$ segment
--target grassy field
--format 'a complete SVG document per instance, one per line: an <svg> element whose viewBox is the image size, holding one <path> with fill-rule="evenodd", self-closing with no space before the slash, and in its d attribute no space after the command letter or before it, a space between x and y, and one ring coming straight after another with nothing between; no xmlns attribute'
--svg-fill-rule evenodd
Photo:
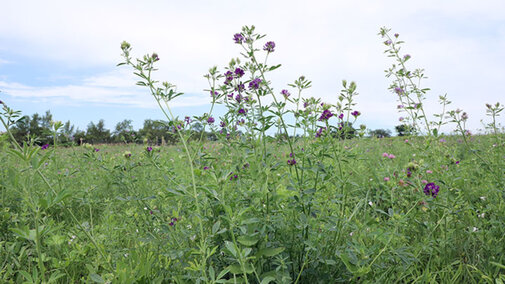
<svg viewBox="0 0 505 284"><path fill-rule="evenodd" d="M296 168L292 164L286 143L268 142L265 154L258 141L231 140L227 143L190 144L188 148L194 156L196 187L192 188L191 173L183 146L152 147L136 145L101 145L66 148L23 147L38 152L29 157L29 150L17 155L6 142L0 154L1 209L0 214L0 278L2 283L39 282L77 283L81 282L150 283L241 283L245 282L262 283L406 282L495 283L505 279L505 193L504 189L505 149L503 136L472 136L467 144L457 135L434 140L421 137L404 138L336 140L331 138L298 140L293 146L296 150Z"/></svg>

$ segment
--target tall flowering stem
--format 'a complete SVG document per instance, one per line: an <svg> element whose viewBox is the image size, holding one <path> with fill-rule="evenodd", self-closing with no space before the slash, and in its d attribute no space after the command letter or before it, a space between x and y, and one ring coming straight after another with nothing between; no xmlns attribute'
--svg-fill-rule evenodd
<svg viewBox="0 0 505 284"><path fill-rule="evenodd" d="M280 65L274 66L268 69L267 69L265 64L260 64L257 59L255 53L256 50L253 45L254 41L253 39L259 39L263 37L259 35L254 34L254 26L250 27L252 28L246 27L243 28L243 31L249 39L247 41L247 45L240 43L246 52L247 56L252 62L256 70L260 72L260 78L264 84L267 91L273 99L274 103L278 107L278 112L277 114L281 122L282 127L287 137L288 145L289 143L290 152L295 153L292 143L291 139L289 139L289 136L285 121L281 114L282 106L277 99L265 76L266 70L271 71L281 66ZM298 170L298 166L295 163L294 167L297 178L298 183L301 181ZM271 51L267 50L269 55Z"/></svg>
<svg viewBox="0 0 505 284"><path fill-rule="evenodd" d="M386 70L386 77L394 76L395 79L390 87L390 90L397 94L401 105L405 104L408 106L400 108L402 111L406 111L412 120L413 125L416 129L421 130L417 123L418 120L423 119L426 129L428 135L437 135L437 133L432 131L422 103L425 99L425 93L431 89L427 88L420 88L421 80L425 78L423 69L417 69L413 72L408 70L405 63L412 57L408 53L402 56L400 53L400 47L403 42L404 41L398 40L399 35L395 33L394 38L389 35L390 29L385 28L381 28L379 35L385 40L384 43L387 47L385 53L387 53L389 57L394 57L398 65L394 64L390 69ZM415 100L411 95L412 93L416 95ZM413 81L417 78L417 82ZM420 111L421 115L418 114Z"/></svg>
<svg viewBox="0 0 505 284"><path fill-rule="evenodd" d="M121 47L125 61L117 65L129 65L137 71L133 73L142 79L136 83L141 86L147 86L155 99L160 109L166 118L170 121L175 121L176 119L172 112L168 102L183 94L176 91L176 86L167 82L163 82L163 88L154 85L159 82L152 79L152 71L156 70L153 64L159 60L158 56L155 52L151 55L146 55L141 59L137 59L136 65L132 61L130 55L131 48L129 43L123 42ZM193 192L193 196L195 200L196 212L198 216L200 235L201 249L205 252L205 237L201 215L202 217L196 182L193 161L185 138L180 131L176 129L175 131L177 132L185 150L190 168ZM203 266L202 271L206 278L206 270ZM202 259L206 260L205 253L202 253Z"/></svg>

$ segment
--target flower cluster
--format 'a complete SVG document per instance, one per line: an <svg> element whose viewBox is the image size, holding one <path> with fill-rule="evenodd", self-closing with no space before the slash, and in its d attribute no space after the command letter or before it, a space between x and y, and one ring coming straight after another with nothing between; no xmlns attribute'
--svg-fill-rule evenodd
<svg viewBox="0 0 505 284"><path fill-rule="evenodd" d="M41 145L41 150L45 150L48 149L49 145L50 144L46 144L42 146Z"/></svg>
<svg viewBox="0 0 505 284"><path fill-rule="evenodd" d="M433 198L437 198L436 197L439 191L439 186L434 183L428 183L424 188L424 193L429 196L430 194Z"/></svg>
<svg viewBox="0 0 505 284"><path fill-rule="evenodd" d="M249 83L249 89L253 89L255 90L259 88L259 84L262 82L261 79L257 78L253 80Z"/></svg>
<svg viewBox="0 0 505 284"><path fill-rule="evenodd" d="M270 52L274 52L275 44L273 41L268 41L270 42L267 42L263 48L263 50L264 50L270 53Z"/></svg>
<svg viewBox="0 0 505 284"><path fill-rule="evenodd" d="M325 109L319 118L319 121L325 121L332 117L333 116L332 112L328 109Z"/></svg>
<svg viewBox="0 0 505 284"><path fill-rule="evenodd" d="M290 95L291 94L287 91L289 90L283 89L281 92L282 95L287 99Z"/></svg>
<svg viewBox="0 0 505 284"><path fill-rule="evenodd" d="M382 156L387 158L392 159L396 158L397 157L393 154L389 154L386 152L385 151L382 155Z"/></svg>
<svg viewBox="0 0 505 284"><path fill-rule="evenodd" d="M173 226L177 223L178 219L176 217L172 217L171 219L171 223L170 221L169 226Z"/></svg>
<svg viewBox="0 0 505 284"><path fill-rule="evenodd" d="M245 41L245 40L244 36L242 34L238 33L234 35L233 40L236 42L234 43L241 44Z"/></svg>

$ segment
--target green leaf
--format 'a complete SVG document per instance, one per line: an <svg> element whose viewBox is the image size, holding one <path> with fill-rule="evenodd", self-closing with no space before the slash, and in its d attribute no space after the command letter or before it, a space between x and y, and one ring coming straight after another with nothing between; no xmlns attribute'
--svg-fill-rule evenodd
<svg viewBox="0 0 505 284"><path fill-rule="evenodd" d="M286 249L284 247L280 247L278 248L265 248L258 251L257 256L260 257L260 256L271 257L281 253Z"/></svg>
<svg viewBox="0 0 505 284"><path fill-rule="evenodd" d="M280 65L282 64L277 64L279 65L271 66L269 69L269 71L272 71L282 66Z"/></svg>
<svg viewBox="0 0 505 284"><path fill-rule="evenodd" d="M92 273L89 275L91 280L96 283L105 283L105 282L101 276L95 273Z"/></svg>
<svg viewBox="0 0 505 284"><path fill-rule="evenodd" d="M34 282L30 274L26 271L23 270L18 272L28 281L32 283L34 283Z"/></svg>
<svg viewBox="0 0 505 284"><path fill-rule="evenodd" d="M237 252L233 243L228 241L226 241L225 244L225 246L232 255L236 257L237 256Z"/></svg>
<svg viewBox="0 0 505 284"><path fill-rule="evenodd" d="M258 241L258 238L250 236L239 236L237 239L237 241L243 245L247 246L251 246L255 245Z"/></svg>
<svg viewBox="0 0 505 284"><path fill-rule="evenodd" d="M240 264L234 264L227 267L232 274L242 274L245 272L247 274L253 273L254 271L253 267L251 264L247 263L244 266L244 270L243 272L242 268Z"/></svg>
<svg viewBox="0 0 505 284"><path fill-rule="evenodd" d="M268 276L264 278L263 278L260 284L267 284L273 281L275 281L275 278L272 276Z"/></svg>
<svg viewBox="0 0 505 284"><path fill-rule="evenodd" d="M217 221L212 227L212 234L216 234L216 231L217 233L220 227L221 222L219 221Z"/></svg>

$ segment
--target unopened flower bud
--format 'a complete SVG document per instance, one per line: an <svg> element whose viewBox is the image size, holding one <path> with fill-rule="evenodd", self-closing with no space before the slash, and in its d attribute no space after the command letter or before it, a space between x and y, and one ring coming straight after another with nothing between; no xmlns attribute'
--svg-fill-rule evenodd
<svg viewBox="0 0 505 284"><path fill-rule="evenodd" d="M121 43L121 48L122 50L126 50L130 48L130 44L128 42L124 41Z"/></svg>

